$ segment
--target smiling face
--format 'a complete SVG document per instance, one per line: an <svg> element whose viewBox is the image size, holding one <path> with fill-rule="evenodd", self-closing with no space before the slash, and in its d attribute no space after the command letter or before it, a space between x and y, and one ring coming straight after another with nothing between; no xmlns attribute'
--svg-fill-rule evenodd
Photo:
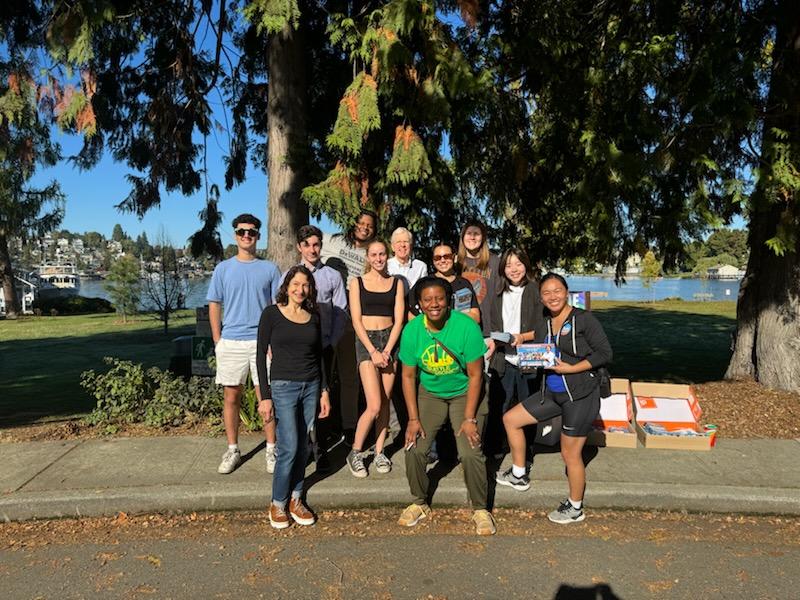
<svg viewBox="0 0 800 600"><path fill-rule="evenodd" d="M242 250L249 252L254 252L260 234L258 229L253 224L247 223L240 223L234 230L237 247Z"/></svg>
<svg viewBox="0 0 800 600"><path fill-rule="evenodd" d="M318 236L313 235L299 243L297 246L302 258L303 262L313 266L316 264L319 259L321 253L322 243Z"/></svg>
<svg viewBox="0 0 800 600"><path fill-rule="evenodd" d="M435 247L434 246L432 259L434 268L438 274L447 275L453 273L455 257L452 249L449 245L443 244Z"/></svg>
<svg viewBox="0 0 800 600"><path fill-rule="evenodd" d="M393 237L392 246L392 250L396 258L398 258L401 262L405 263L408 259L410 255L412 247L412 243L410 238L407 234L399 233Z"/></svg>
<svg viewBox="0 0 800 600"><path fill-rule="evenodd" d="M480 228L476 226L470 226L464 231L463 242L465 247L468 251L474 253L481 248L483 241L483 234Z"/></svg>
<svg viewBox="0 0 800 600"><path fill-rule="evenodd" d="M518 286L522 284L526 280L527 276L526 267L515 254L511 254L508 258L505 265L504 273L511 285Z"/></svg>
<svg viewBox="0 0 800 600"><path fill-rule="evenodd" d="M446 296L446 292L444 288L437 285L424 288L419 297L419 301L420 309L430 321L439 322L445 315L448 308L448 300Z"/></svg>
<svg viewBox="0 0 800 600"><path fill-rule="evenodd" d="M387 248L383 242L373 242L368 246L367 253L367 261L373 271L382 272L386 269L387 255Z"/></svg>
<svg viewBox="0 0 800 600"><path fill-rule="evenodd" d="M376 227L375 221L371 215L362 214L358 219L354 227L353 236L357 243L364 243L371 239L375 235Z"/></svg>
<svg viewBox="0 0 800 600"><path fill-rule="evenodd" d="M540 293L541 299L545 307L550 311L552 315L556 315L562 311L567 305L568 290L557 278L552 278L546 280L540 287Z"/></svg>
<svg viewBox="0 0 800 600"><path fill-rule="evenodd" d="M310 291L310 283L308 278L303 272L297 272L288 283L287 290L287 297L293 302L300 305L308 298Z"/></svg>

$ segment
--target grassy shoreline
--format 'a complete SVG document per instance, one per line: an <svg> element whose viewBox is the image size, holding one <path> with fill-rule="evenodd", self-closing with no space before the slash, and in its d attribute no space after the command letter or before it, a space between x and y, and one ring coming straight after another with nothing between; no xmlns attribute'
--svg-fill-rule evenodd
<svg viewBox="0 0 800 600"><path fill-rule="evenodd" d="M194 333L194 311L182 311L173 321L168 334L163 334L160 322L149 316L138 316L125 325L113 314L48 317L26 317L15 320L0 320L0 424L62 419L88 413L95 404L80 386L80 373L88 369L104 369L103 356L112 356L162 368L168 367L174 337ZM730 339L735 327L735 301L702 302L678 301L639 302L594 300L592 309L605 328L615 353L611 375L641 380L701 383L722 379L730 354Z"/></svg>

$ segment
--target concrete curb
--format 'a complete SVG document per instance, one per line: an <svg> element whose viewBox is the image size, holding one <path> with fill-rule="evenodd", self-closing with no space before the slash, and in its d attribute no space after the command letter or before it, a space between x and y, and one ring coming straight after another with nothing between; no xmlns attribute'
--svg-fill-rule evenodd
<svg viewBox="0 0 800 600"><path fill-rule="evenodd" d="M0 519L7 522L26 520L71 517L112 516L121 511L130 514L155 513L184 513L196 511L247 510L262 510L269 500L269 488L266 482L258 485L174 486L132 487L119 489L69 490L46 492L17 492L10 497L0 498ZM800 491L794 489L718 486L702 487L684 485L622 484L596 482L588 486L586 501L589 508L790 515L800 516ZM308 493L309 504L317 509L376 506L400 506L409 503L409 492L404 480L386 481L369 489L360 489L351 485L313 486ZM522 493L504 488L497 489L495 507L550 510L565 498L566 481L558 482L536 482L528 492ZM434 497L434 507L453 506L469 506L466 490L462 482L442 482Z"/></svg>

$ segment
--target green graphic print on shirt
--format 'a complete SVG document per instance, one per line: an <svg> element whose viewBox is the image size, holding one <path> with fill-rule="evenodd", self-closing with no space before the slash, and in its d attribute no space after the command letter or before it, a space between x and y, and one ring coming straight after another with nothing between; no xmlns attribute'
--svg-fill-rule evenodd
<svg viewBox="0 0 800 600"><path fill-rule="evenodd" d="M420 315L409 322L403 332L400 345L399 358L404 364L416 365L420 372L420 382L432 394L441 398L451 398L464 394L468 386L468 378L464 371L467 364L481 357L487 350L479 327L469 316L452 310L444 328L438 332L430 332L426 329L424 316ZM444 350L443 345L458 357L457 361Z"/></svg>

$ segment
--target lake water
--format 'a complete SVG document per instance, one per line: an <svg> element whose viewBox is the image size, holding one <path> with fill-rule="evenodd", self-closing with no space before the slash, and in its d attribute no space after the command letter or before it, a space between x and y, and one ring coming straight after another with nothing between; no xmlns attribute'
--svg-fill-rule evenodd
<svg viewBox="0 0 800 600"><path fill-rule="evenodd" d="M644 286L641 279L629 278L624 285L617 287L612 278L595 276L575 276L567 276L568 285L574 291L606 292L608 300L622 300L637 301L670 298L679 298L689 301L696 300L695 294L710 294L710 300L725 300L736 301L740 282L736 280L715 280L664 278L654 282L649 289ZM204 305L210 278L190 280L191 289L186 302L188 309ZM110 298L104 287L104 282L95 280L82 280L80 295L90 297Z"/></svg>

